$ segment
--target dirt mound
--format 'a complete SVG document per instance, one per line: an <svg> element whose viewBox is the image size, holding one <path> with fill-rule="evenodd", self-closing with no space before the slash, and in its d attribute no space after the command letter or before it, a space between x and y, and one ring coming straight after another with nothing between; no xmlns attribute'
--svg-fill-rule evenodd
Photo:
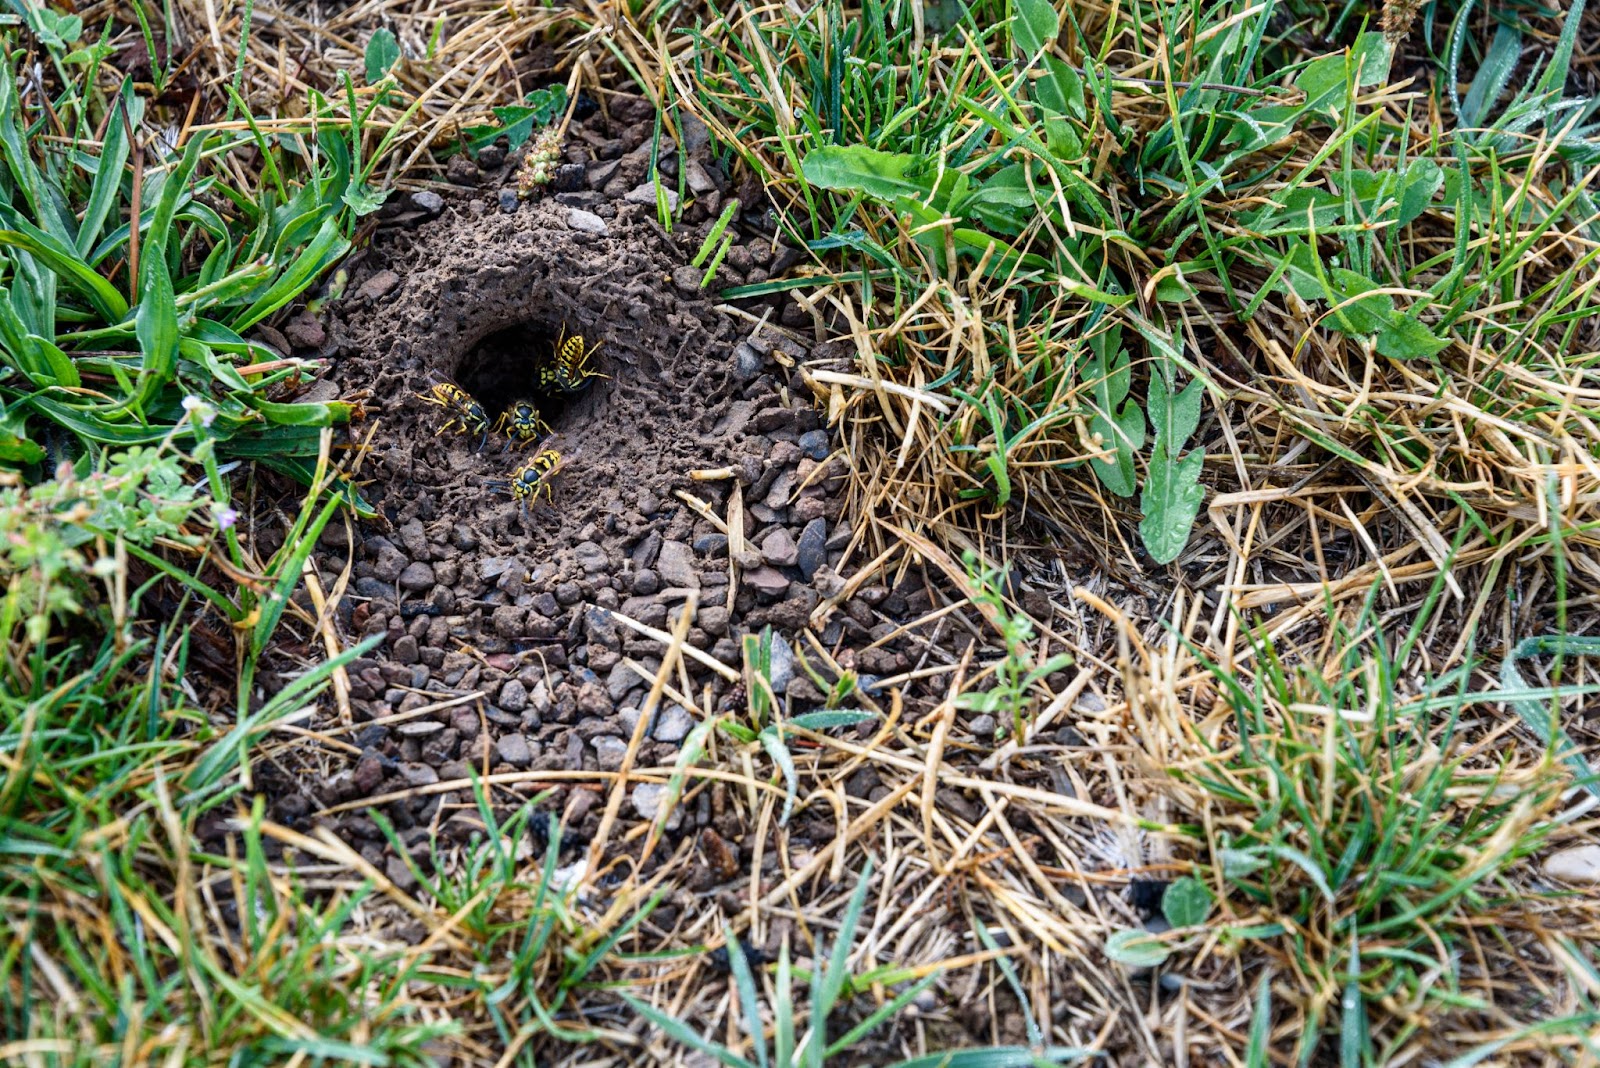
<svg viewBox="0 0 1600 1068"><path fill-rule="evenodd" d="M726 462L744 430L727 412L735 390L733 323L701 299L679 295L671 281L672 252L658 227L631 204L610 220L548 200L511 213L454 210L404 243L376 251L345 322L333 328L341 352L333 374L343 389L369 389L382 424L366 493L394 524L452 516L490 554L530 556L543 547L587 539L573 536L595 521L604 528L594 539L607 551L638 534L640 498L662 500L695 468ZM566 459L554 505L526 512L484 484L507 476L529 457L495 436L480 450L477 435L434 435L448 415L416 397L441 378L460 384L484 406L491 421L517 399L533 399L555 433L551 442ZM535 370L564 332L603 343L595 359L605 375L580 393L562 397L538 393Z"/></svg>
<svg viewBox="0 0 1600 1068"><path fill-rule="evenodd" d="M497 805L551 787L574 844L594 833L605 779L581 774L619 767L664 647L635 624L661 629L692 593L700 606L687 642L697 650L649 727L634 767L669 767L696 721L741 706L739 636L769 625L793 636L830 597L836 608L817 629L837 663L871 678L908 670L909 657L877 643L895 633L897 619L930 605L922 587L845 589L850 530L840 519L844 468L793 367L812 351L796 334L760 322L778 308L747 316L713 307L684 263L703 233L666 234L654 223L653 206L591 188L530 203L472 198L394 217L380 229L340 300L316 322L301 314L288 331L331 362L330 380L342 395L366 394L367 421L351 429L362 441L377 423L362 470L363 492L382 514L349 545L342 528L327 533L314 560L328 589L351 569L337 624L347 639L380 634L379 648L349 668L351 724L325 726L350 739L360 754L326 778L269 784L278 817L292 824L327 819L403 887L413 879L362 810L371 801L382 807L421 862L438 835L469 834L477 821L465 783L470 771L495 776ZM550 502L528 509L486 486L528 459L501 437L434 433L448 414L416 396L442 378L462 385L494 416L525 397L538 403L566 460ZM536 372L563 332L601 343L596 364L607 377L563 398L540 394ZM796 711L820 704L823 696L780 638L772 683ZM781 253L771 239L751 236L729 258L752 272ZM827 841L837 832L829 811L797 819L796 840ZM740 853L753 848L737 818L725 812L716 830ZM703 802L671 825L693 834L714 820ZM648 791L622 814L631 821L650 814Z"/></svg>

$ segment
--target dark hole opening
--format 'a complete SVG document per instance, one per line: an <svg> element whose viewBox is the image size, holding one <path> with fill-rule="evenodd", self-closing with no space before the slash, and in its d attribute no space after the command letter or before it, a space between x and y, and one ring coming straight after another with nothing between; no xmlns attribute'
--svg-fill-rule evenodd
<svg viewBox="0 0 1600 1068"><path fill-rule="evenodd" d="M454 380L478 401L492 422L519 401L532 402L543 420L558 434L569 423L592 413L607 379L595 379L579 393L565 393L540 389L538 370L553 360L559 336L557 329L532 321L516 324L487 335L461 358Z"/></svg>

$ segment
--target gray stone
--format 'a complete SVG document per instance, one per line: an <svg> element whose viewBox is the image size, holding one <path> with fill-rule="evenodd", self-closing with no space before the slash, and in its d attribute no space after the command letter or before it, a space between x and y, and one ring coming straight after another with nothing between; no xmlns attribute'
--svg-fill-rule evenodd
<svg viewBox="0 0 1600 1068"><path fill-rule="evenodd" d="M613 771L620 768L626 756L629 746L622 738L612 735L596 736L591 743L596 751L597 761L601 770Z"/></svg>
<svg viewBox="0 0 1600 1068"><path fill-rule="evenodd" d="M746 341L738 345L735 350L735 372L737 377L746 381L752 380L761 374L765 361L763 355Z"/></svg>
<svg viewBox="0 0 1600 1068"><path fill-rule="evenodd" d="M440 781L437 771L430 765L418 763L400 764L400 773L407 784L414 787L433 785Z"/></svg>
<svg viewBox="0 0 1600 1068"><path fill-rule="evenodd" d="M685 178L689 189L699 197L717 190L717 186L715 180L697 160L690 160L685 170Z"/></svg>
<svg viewBox="0 0 1600 1068"><path fill-rule="evenodd" d="M658 714L652 735L657 741L667 743L679 743L685 738L695 723L694 717L680 705L671 704Z"/></svg>
<svg viewBox="0 0 1600 1068"><path fill-rule="evenodd" d="M613 703L619 702L636 686L640 684L639 676L629 667L624 663L618 663L610 672L605 681L606 690Z"/></svg>
<svg viewBox="0 0 1600 1068"><path fill-rule="evenodd" d="M569 209L567 222L571 229L582 232L601 235L608 233L608 225L602 218L592 212L577 208Z"/></svg>
<svg viewBox="0 0 1600 1068"><path fill-rule="evenodd" d="M1573 847L1559 851L1546 859L1543 864L1544 873L1551 878L1570 883L1591 885L1600 882L1600 845L1591 844Z"/></svg>
<svg viewBox="0 0 1600 1068"><path fill-rule="evenodd" d="M636 568L654 567L662 545L662 534L657 530L652 530L631 550L630 557Z"/></svg>
<svg viewBox="0 0 1600 1068"><path fill-rule="evenodd" d="M642 783L635 787L631 795L631 800L636 812L644 819L651 820L655 819L668 799L670 789L664 784ZM682 822L682 811L680 807L674 807L665 824L667 830L675 830Z"/></svg>
<svg viewBox="0 0 1600 1068"><path fill-rule="evenodd" d="M398 583L402 589L415 592L422 592L432 588L435 583L435 577L433 569L429 564L418 562L413 562L406 567L398 577Z"/></svg>
<svg viewBox="0 0 1600 1068"><path fill-rule="evenodd" d="M418 720L399 725L395 732L404 737L421 737L433 734L445 729L445 724L430 720Z"/></svg>
<svg viewBox="0 0 1600 1068"><path fill-rule="evenodd" d="M783 470L773 481L764 499L766 506L775 510L786 507L789 503L795 486L798 480L796 472L792 470Z"/></svg>
<svg viewBox="0 0 1600 1068"><path fill-rule="evenodd" d="M416 191L410 195L410 201L414 207L431 215L437 215L443 210L445 202L441 195L431 190Z"/></svg>
<svg viewBox="0 0 1600 1068"><path fill-rule="evenodd" d="M759 592L772 596L780 595L788 589L791 584L789 579L773 568L762 566L746 572L743 576L744 583Z"/></svg>
<svg viewBox="0 0 1600 1068"><path fill-rule="evenodd" d="M385 546L379 552L373 566L373 576L386 583L394 583L410 562L403 553L391 546Z"/></svg>
<svg viewBox="0 0 1600 1068"><path fill-rule="evenodd" d="M559 193L572 193L582 189L586 179L587 169L583 164L568 163L557 166L552 186Z"/></svg>
<svg viewBox="0 0 1600 1068"><path fill-rule="evenodd" d="M798 445L804 455L814 460L819 461L826 459L830 452L828 432L819 429L806 432L798 438Z"/></svg>
<svg viewBox="0 0 1600 1068"><path fill-rule="evenodd" d="M779 527L772 530L764 539L761 546L761 553L766 562L776 567L794 566L798 558L797 546L793 538L785 528Z"/></svg>
<svg viewBox="0 0 1600 1068"><path fill-rule="evenodd" d="M686 154L694 154L707 147L710 140L710 132L705 123L695 116L686 112L680 115L678 120L683 149Z"/></svg>
<svg viewBox="0 0 1600 1068"><path fill-rule="evenodd" d="M768 677L775 694L784 694L791 680L795 677L796 661L792 650L788 643L781 636L774 635L771 641L770 662Z"/></svg>
<svg viewBox="0 0 1600 1068"><path fill-rule="evenodd" d="M501 637L512 638L520 636L525 629L526 610L514 605L502 605L495 608L491 616L491 625L495 633Z"/></svg>
<svg viewBox="0 0 1600 1068"><path fill-rule="evenodd" d="M359 796L368 796L375 792L381 783L384 775L382 762L378 756L369 752L361 757L353 769L352 780Z"/></svg>
<svg viewBox="0 0 1600 1068"><path fill-rule="evenodd" d="M656 183L646 181L627 192L623 198L626 202L654 207L657 203ZM676 212L678 205L678 196L675 190L663 187L663 191L669 211Z"/></svg>
<svg viewBox="0 0 1600 1068"><path fill-rule="evenodd" d="M728 609L721 605L708 605L699 610L695 621L698 626L714 637L720 637L727 632L729 617Z"/></svg>
<svg viewBox="0 0 1600 1068"><path fill-rule="evenodd" d="M366 279L356 291L356 297L363 300L375 300L386 296L396 288L400 282L398 274L389 270L384 270L376 273Z"/></svg>
<svg viewBox="0 0 1600 1068"><path fill-rule="evenodd" d="M416 876L408 865L398 857L391 855L384 860L385 877L401 892L408 892L414 889L417 884Z"/></svg>
<svg viewBox="0 0 1600 1068"><path fill-rule="evenodd" d="M726 550L728 543L727 535L715 532L703 535L695 539L692 546L696 552L708 556L714 556Z"/></svg>
<svg viewBox="0 0 1600 1068"><path fill-rule="evenodd" d="M533 757L527 738L518 732L502 736L496 743L495 750L498 760L516 768L524 768L531 764Z"/></svg>
<svg viewBox="0 0 1600 1068"><path fill-rule="evenodd" d="M809 582L826 558L826 523L822 518L812 519L803 529L797 545L796 562L804 578Z"/></svg>
<svg viewBox="0 0 1600 1068"><path fill-rule="evenodd" d="M486 557L479 560L480 577L487 582L491 582L516 565L515 557Z"/></svg>
<svg viewBox="0 0 1600 1068"><path fill-rule="evenodd" d="M637 596L650 596L657 592L661 587L660 577L654 570L646 568L639 571L635 574L632 584L632 593Z"/></svg>
<svg viewBox="0 0 1600 1068"><path fill-rule="evenodd" d="M605 551L597 544L591 541L586 541L579 544L573 552L580 567L588 574L596 574L608 569L611 563Z"/></svg>
<svg viewBox="0 0 1600 1068"><path fill-rule="evenodd" d="M497 701L499 707L508 712L518 713L526 709L529 703L529 697L525 684L519 679L514 678L505 682L500 689Z"/></svg>
<svg viewBox="0 0 1600 1068"><path fill-rule="evenodd" d="M969 724L969 729L975 737L990 737L994 735L997 726L995 717L986 713L977 716Z"/></svg>
<svg viewBox="0 0 1600 1068"><path fill-rule="evenodd" d="M519 206L519 198L517 190L509 188L502 188L498 194L498 201L499 209L502 213L511 214L516 212Z"/></svg>
<svg viewBox="0 0 1600 1068"><path fill-rule="evenodd" d="M698 589L700 585L699 576L695 566L694 556L690 546L675 540L667 540L662 542L656 565L656 569L664 581L671 586Z"/></svg>
<svg viewBox="0 0 1600 1068"><path fill-rule="evenodd" d="M420 655L419 645L416 638L406 633L394 641L392 648L393 659L401 664L414 664L418 662Z"/></svg>

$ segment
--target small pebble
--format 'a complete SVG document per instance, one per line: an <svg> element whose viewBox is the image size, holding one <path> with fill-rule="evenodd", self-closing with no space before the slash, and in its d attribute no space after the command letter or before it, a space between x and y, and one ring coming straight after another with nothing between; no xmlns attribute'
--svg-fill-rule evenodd
<svg viewBox="0 0 1600 1068"><path fill-rule="evenodd" d="M629 747L627 742L616 736L606 735L593 738L592 744L596 752L597 760L601 770L614 771L621 767Z"/></svg>
<svg viewBox="0 0 1600 1068"><path fill-rule="evenodd" d="M748 343L740 343L735 350L735 373L738 378L745 381L752 380L761 374L765 361L761 353Z"/></svg>
<svg viewBox="0 0 1600 1068"><path fill-rule="evenodd" d="M657 592L661 587L660 577L654 570L646 568L639 571L634 575L631 588L634 595L641 596L649 596Z"/></svg>
<svg viewBox="0 0 1600 1068"><path fill-rule="evenodd" d="M796 565L798 558L798 551L795 541L786 528L778 527L771 531L762 542L761 553L766 562L776 567L784 567Z"/></svg>
<svg viewBox="0 0 1600 1068"><path fill-rule="evenodd" d="M653 206L657 205L657 188L654 182L644 182L625 194L623 199L629 203ZM678 204L678 196L675 190L663 187L664 194L669 212L676 212Z"/></svg>
<svg viewBox="0 0 1600 1068"><path fill-rule="evenodd" d="M569 210L568 224L571 229L582 232L600 235L608 234L608 225L602 218L592 212L577 208Z"/></svg>
<svg viewBox="0 0 1600 1068"><path fill-rule="evenodd" d="M771 642L770 664L768 678L776 695L784 693L795 674L795 659L792 649L784 639L775 635Z"/></svg>
<svg viewBox="0 0 1600 1068"><path fill-rule="evenodd" d="M630 799L636 811L643 819L655 819L669 795L669 788L666 784L643 783L635 787ZM682 823L682 808L675 808L666 820L666 829L675 830Z"/></svg>
<svg viewBox="0 0 1600 1068"><path fill-rule="evenodd" d="M433 569L430 565L420 562L413 562L403 569L398 578L398 583L402 589L414 592L422 592L432 588L435 583L435 577Z"/></svg>
<svg viewBox="0 0 1600 1068"><path fill-rule="evenodd" d="M1574 884L1591 884L1600 883L1600 845L1583 845L1558 851L1546 859L1543 864L1544 873L1551 878Z"/></svg>
<svg viewBox="0 0 1600 1068"><path fill-rule="evenodd" d="M444 198L438 193L430 190L416 191L410 195L411 204L417 209L432 215L438 215L444 208Z"/></svg>
<svg viewBox="0 0 1600 1068"><path fill-rule="evenodd" d="M798 446L804 455L814 460L819 461L826 459L830 451L827 431L818 429L806 432L799 437Z"/></svg>
<svg viewBox="0 0 1600 1068"><path fill-rule="evenodd" d="M694 717L680 705L672 704L659 714L653 732L653 737L658 741L666 743L677 743L685 738L694 725Z"/></svg>
<svg viewBox="0 0 1600 1068"><path fill-rule="evenodd" d="M512 214L516 212L520 202L516 189L501 189L498 194L498 201L500 212L507 214Z"/></svg>
<svg viewBox="0 0 1600 1068"><path fill-rule="evenodd" d="M517 713L522 711L528 706L529 698L526 686L518 679L513 678L503 684L498 697L498 705L507 712Z"/></svg>
<svg viewBox="0 0 1600 1068"><path fill-rule="evenodd" d="M720 533L709 533L696 538L692 546L695 551L702 555L715 556L726 549L728 542L727 535Z"/></svg>
<svg viewBox="0 0 1600 1068"><path fill-rule="evenodd" d="M810 581L826 557L826 522L821 518L816 518L807 523L801 532L796 551L797 564L806 581Z"/></svg>
<svg viewBox="0 0 1600 1068"><path fill-rule="evenodd" d="M662 541L655 568L664 582L675 587L698 588L700 584L692 550L688 545L676 540Z"/></svg>
<svg viewBox="0 0 1600 1068"><path fill-rule="evenodd" d="M495 750L497 758L507 764L517 768L525 768L533 761L532 753L527 738L518 732L502 736L496 743Z"/></svg>
<svg viewBox="0 0 1600 1068"><path fill-rule="evenodd" d="M759 592L773 596L781 594L789 588L791 581L780 572L770 567L762 566L746 572L743 577L744 583Z"/></svg>

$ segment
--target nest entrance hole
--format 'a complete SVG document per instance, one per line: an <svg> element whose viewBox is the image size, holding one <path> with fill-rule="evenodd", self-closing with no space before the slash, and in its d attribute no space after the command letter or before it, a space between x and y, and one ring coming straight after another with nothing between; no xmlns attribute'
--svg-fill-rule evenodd
<svg viewBox="0 0 1600 1068"><path fill-rule="evenodd" d="M492 421L521 400L534 404L542 418L557 434L593 414L609 381L597 378L578 394L566 394L539 389L538 369L552 360L564 327L528 319L488 333L458 358L453 379L478 401Z"/></svg>

